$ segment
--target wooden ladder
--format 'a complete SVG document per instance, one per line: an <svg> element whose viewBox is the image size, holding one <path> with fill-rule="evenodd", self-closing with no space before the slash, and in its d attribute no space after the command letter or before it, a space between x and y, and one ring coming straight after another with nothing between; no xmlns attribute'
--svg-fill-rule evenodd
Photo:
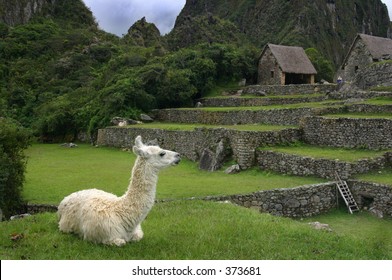
<svg viewBox="0 0 392 280"><path fill-rule="evenodd" d="M334 173L337 175L335 175L337 180L336 183L338 189L345 202L350 213L353 214L353 212L358 211L359 211L359 208L348 186L346 181L341 180L341 179L337 173Z"/></svg>

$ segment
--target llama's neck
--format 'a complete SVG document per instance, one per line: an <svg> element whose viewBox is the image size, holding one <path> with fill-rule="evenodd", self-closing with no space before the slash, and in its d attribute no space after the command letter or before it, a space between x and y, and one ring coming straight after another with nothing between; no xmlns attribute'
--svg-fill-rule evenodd
<svg viewBox="0 0 392 280"><path fill-rule="evenodd" d="M150 165L146 160L140 157L137 157L135 164L132 170L132 174L128 188L127 192L123 196L121 199L123 203L124 208L128 208L131 207L133 212L140 212L140 215L146 215L153 205L154 203L159 170Z"/></svg>

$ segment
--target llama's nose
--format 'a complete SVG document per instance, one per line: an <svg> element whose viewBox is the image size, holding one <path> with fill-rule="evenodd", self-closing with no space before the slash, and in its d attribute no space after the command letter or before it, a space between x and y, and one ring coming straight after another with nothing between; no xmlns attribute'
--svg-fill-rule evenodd
<svg viewBox="0 0 392 280"><path fill-rule="evenodd" d="M175 158L175 164L177 164L181 161L181 157L179 153L176 153L175 156L176 160Z"/></svg>

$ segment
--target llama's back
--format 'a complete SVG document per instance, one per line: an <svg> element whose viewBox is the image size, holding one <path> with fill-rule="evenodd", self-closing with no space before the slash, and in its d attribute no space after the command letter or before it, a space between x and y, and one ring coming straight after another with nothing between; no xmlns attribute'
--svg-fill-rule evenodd
<svg viewBox="0 0 392 280"><path fill-rule="evenodd" d="M112 194L96 189L89 189L76 192L69 195L62 200L58 207L59 225L59 229L64 232L71 232L83 235L83 230L81 227L86 215L86 211L90 212L95 210L94 205L102 205L114 202L119 198ZM107 202L102 204L102 201ZM97 203L98 200L101 203Z"/></svg>

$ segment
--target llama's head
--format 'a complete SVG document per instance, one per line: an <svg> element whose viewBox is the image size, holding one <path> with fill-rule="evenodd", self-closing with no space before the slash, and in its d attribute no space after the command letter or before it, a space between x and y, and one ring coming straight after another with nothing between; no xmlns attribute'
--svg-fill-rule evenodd
<svg viewBox="0 0 392 280"><path fill-rule="evenodd" d="M163 149L158 146L149 146L143 144L141 136L137 136L135 140L135 145L133 148L133 152L138 156L143 158L150 164L159 169L161 169L172 165L176 165L180 162L181 158L180 159L180 154L173 151Z"/></svg>

